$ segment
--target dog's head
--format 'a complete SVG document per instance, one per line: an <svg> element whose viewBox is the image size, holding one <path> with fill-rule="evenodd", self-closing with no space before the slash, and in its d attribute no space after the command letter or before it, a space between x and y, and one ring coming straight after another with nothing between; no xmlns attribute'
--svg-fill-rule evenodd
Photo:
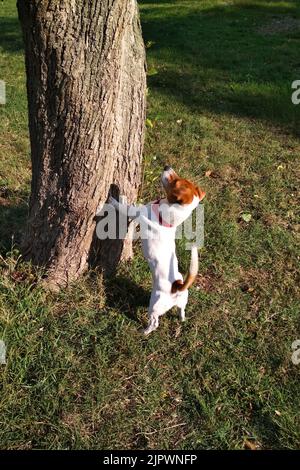
<svg viewBox="0 0 300 470"><path fill-rule="evenodd" d="M165 166L164 170L162 173L161 178L162 184L166 192L168 202L171 204L178 204L182 206L190 205L192 204L196 206L205 196L205 192L200 188L188 180L179 177L173 169L169 166Z"/></svg>

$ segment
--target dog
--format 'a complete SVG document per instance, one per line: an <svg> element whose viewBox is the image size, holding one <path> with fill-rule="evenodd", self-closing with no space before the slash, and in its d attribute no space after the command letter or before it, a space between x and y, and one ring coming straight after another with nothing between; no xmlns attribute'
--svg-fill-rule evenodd
<svg viewBox="0 0 300 470"><path fill-rule="evenodd" d="M196 246L192 246L189 272L185 280L178 269L178 261L176 255L175 238L176 228L188 218L205 196L205 192L187 179L180 178L170 166L165 166L161 176L162 185L166 193L166 197L150 203L145 206L129 206L118 201L111 196L108 201L121 214L139 222L142 232L142 250L152 273L153 283L148 313L148 325L144 332L146 336L159 327L159 318L176 305L179 309L181 321L185 321L185 310L188 299L188 289L195 279L198 271L198 250Z"/></svg>

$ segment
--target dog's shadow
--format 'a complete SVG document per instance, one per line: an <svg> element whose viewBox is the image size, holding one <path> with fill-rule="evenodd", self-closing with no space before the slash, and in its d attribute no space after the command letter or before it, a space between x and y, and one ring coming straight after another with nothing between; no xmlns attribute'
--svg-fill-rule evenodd
<svg viewBox="0 0 300 470"><path fill-rule="evenodd" d="M141 322L137 314L140 307L147 309L150 297L150 291L146 291L140 286L128 278L121 276L112 277L106 278L105 282L106 300L109 307L111 308L120 310L122 314L132 321L139 323Z"/></svg>

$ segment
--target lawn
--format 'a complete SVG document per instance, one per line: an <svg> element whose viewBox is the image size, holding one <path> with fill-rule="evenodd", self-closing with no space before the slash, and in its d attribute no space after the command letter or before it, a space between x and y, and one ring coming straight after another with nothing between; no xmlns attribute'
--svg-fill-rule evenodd
<svg viewBox="0 0 300 470"><path fill-rule="evenodd" d="M137 244L134 261L120 266L115 276L104 280L98 272L90 272L71 287L56 294L48 294L35 285L37 271L20 261L18 248L25 222L30 183L30 168L23 49L14 0L0 2L0 78L6 82L7 104L0 109L0 336L7 346L7 364L0 366L0 448L5 449L213 449L295 449L300 447L300 365L293 365L291 344L300 337L299 258L299 203L300 107L291 103L291 83L300 78L300 7L297 1L214 0L140 1L141 16L148 61L148 115L141 200L155 199L160 194L159 175L163 165L168 162L181 174L192 179L206 190L205 213L205 245L200 254L200 271L195 285L191 288L186 322L181 325L174 311L164 317L157 332L145 339L139 332L145 323L151 283L150 273ZM186 271L190 256L182 242L177 247L182 270Z"/></svg>

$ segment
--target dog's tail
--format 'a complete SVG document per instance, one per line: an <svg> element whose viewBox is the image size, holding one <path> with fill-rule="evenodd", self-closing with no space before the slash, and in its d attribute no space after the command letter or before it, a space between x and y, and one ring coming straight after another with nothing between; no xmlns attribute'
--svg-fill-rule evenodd
<svg viewBox="0 0 300 470"><path fill-rule="evenodd" d="M191 252L191 259L190 263L189 272L184 282L180 280L177 280L173 282L171 291L172 293L176 293L178 291L183 291L189 288L193 283L197 275L198 271L198 249L196 245L192 245Z"/></svg>

